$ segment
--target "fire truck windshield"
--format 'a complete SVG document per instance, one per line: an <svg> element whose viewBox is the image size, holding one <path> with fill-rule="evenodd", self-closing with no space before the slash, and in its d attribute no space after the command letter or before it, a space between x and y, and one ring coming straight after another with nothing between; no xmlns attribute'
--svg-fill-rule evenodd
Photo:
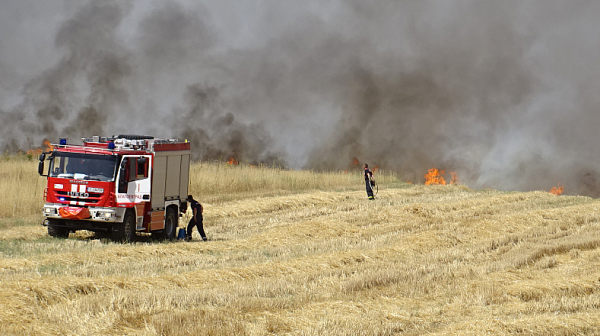
<svg viewBox="0 0 600 336"><path fill-rule="evenodd" d="M74 179L83 180L108 181L114 181L117 164L117 156L107 155L88 154L65 152L53 152L51 159L49 176L53 177Z"/></svg>

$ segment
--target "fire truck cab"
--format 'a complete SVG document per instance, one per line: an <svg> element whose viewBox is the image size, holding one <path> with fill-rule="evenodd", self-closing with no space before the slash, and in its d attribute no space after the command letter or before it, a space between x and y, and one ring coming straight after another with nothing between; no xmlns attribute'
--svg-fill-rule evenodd
<svg viewBox="0 0 600 336"><path fill-rule="evenodd" d="M61 139L59 144L54 145L52 151L41 154L38 171L40 175L47 176L47 186L44 193L45 200L43 225L47 226L49 236L65 238L72 232L79 230L86 230L108 235L115 241L130 242L135 238L137 232L146 232L164 239L174 239L180 214L186 211L187 205L190 157L190 143L171 139L163 139L139 135L119 135L110 137L99 137L83 138L83 145L67 144L67 139Z"/></svg>

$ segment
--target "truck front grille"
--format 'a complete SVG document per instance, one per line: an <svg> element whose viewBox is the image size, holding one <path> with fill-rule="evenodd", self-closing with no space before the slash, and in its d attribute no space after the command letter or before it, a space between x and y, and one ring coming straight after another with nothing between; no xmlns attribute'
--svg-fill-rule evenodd
<svg viewBox="0 0 600 336"><path fill-rule="evenodd" d="M98 204L101 200L103 194L95 193L89 193L89 197L81 197L69 196L67 191L55 191L55 196L57 200L61 203L81 202L85 203L81 205L94 205Z"/></svg>

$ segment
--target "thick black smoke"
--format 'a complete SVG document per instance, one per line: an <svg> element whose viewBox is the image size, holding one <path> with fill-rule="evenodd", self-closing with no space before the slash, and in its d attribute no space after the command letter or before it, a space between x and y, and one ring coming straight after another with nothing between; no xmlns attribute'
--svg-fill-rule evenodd
<svg viewBox="0 0 600 336"><path fill-rule="evenodd" d="M237 121L233 113L224 111L220 103L219 91L215 88L196 84L188 87L184 96L185 107L177 111L173 128L175 132L194 144L193 159L200 160L214 160L227 161L232 158L239 162L254 164L258 163L283 165L282 158L269 151L273 146L270 135L261 126L254 124L248 125Z"/></svg>
<svg viewBox="0 0 600 336"><path fill-rule="evenodd" d="M521 190L546 189L561 183L569 193L600 195L598 121L600 60L600 4L583 0L568 3L451 1L305 1L201 2L183 0L163 2L109 1L76 2L56 0L42 10L27 2L3 1L0 25L0 61L0 120L0 145L3 150L23 149L46 138L70 137L74 139L94 134L151 133L159 136L185 138L193 142L195 159L228 160L231 156L242 162L270 162L280 159L297 168L346 169L352 158L398 172L401 177L418 183L430 167L456 171L461 181L471 186ZM38 47L40 58L30 53ZM29 56L19 57L19 49Z"/></svg>

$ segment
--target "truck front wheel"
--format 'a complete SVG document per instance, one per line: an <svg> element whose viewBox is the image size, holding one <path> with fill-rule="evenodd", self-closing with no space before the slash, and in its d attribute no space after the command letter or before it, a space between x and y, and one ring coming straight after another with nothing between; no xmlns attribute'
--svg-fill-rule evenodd
<svg viewBox="0 0 600 336"><path fill-rule="evenodd" d="M112 240L127 243L134 241L136 234L136 226L135 215L130 211L126 211L125 215L122 223L115 223L113 227L112 234Z"/></svg>
<svg viewBox="0 0 600 336"><path fill-rule="evenodd" d="M68 228L57 226L61 224L60 220L50 219L48 221L48 233L51 237L62 238L68 238L70 231Z"/></svg>

